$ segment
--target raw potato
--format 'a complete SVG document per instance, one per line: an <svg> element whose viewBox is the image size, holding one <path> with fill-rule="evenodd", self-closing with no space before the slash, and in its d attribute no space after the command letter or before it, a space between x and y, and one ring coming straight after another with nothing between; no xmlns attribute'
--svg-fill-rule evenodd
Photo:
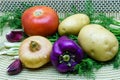
<svg viewBox="0 0 120 80"><path fill-rule="evenodd" d="M78 36L78 41L81 46L88 55L96 60L101 61L106 61L110 60L115 56L118 51L118 47L119 47L118 41L114 35L112 34L114 33L112 33L100 25L96 24L91 24L89 25L88 25L81 29L81 30Z"/></svg>
<svg viewBox="0 0 120 80"><path fill-rule="evenodd" d="M61 22L58 28L58 31L60 35L70 35L68 34L78 35L78 34L82 27L90 23L90 20L88 16L84 14L75 14L73 15L68 17Z"/></svg>
<svg viewBox="0 0 120 80"><path fill-rule="evenodd" d="M25 66L25 67L30 68L38 68L42 66L50 61L50 54L52 50L52 44L47 38L40 36L32 36L28 38L23 41L19 49L19 57L21 61ZM37 45L36 44L36 43L40 45L39 46Z"/></svg>

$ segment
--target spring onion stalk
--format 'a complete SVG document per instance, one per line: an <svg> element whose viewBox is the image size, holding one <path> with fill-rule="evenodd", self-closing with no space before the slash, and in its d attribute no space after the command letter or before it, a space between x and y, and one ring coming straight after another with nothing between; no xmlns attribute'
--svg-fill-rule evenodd
<svg viewBox="0 0 120 80"><path fill-rule="evenodd" d="M2 51L0 51L0 54L3 55L4 54L12 56L18 55L18 49L20 48L12 48Z"/></svg>
<svg viewBox="0 0 120 80"><path fill-rule="evenodd" d="M4 45L0 47L1 51L0 49L0 55L5 55L14 56L18 55L18 52L21 42L12 43L8 42L4 42L3 44Z"/></svg>
<svg viewBox="0 0 120 80"><path fill-rule="evenodd" d="M20 46L21 42L15 42L13 43L9 42L5 42L3 43L6 48L16 48Z"/></svg>
<svg viewBox="0 0 120 80"><path fill-rule="evenodd" d="M15 56L11 59L19 59L19 56Z"/></svg>

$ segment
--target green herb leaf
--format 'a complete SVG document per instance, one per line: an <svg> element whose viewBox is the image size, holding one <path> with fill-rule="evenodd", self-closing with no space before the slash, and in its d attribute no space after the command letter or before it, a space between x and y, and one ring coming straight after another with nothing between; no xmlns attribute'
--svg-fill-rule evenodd
<svg viewBox="0 0 120 80"><path fill-rule="evenodd" d="M94 12L96 11L92 8L94 7L91 0L87 0L86 4L85 13L90 17L91 23L96 24L100 24L101 25L108 30L113 33L116 37L119 43L120 46L120 21L115 19L113 16L111 17L104 15L106 14L100 13L99 14ZM115 59L111 60L111 65L112 63L114 68L118 68L120 65L120 48L119 46L119 50L116 56L115 55Z"/></svg>
<svg viewBox="0 0 120 80"><path fill-rule="evenodd" d="M47 36L48 39L53 43L61 36L57 33L59 32L56 33L51 36Z"/></svg>
<svg viewBox="0 0 120 80"><path fill-rule="evenodd" d="M92 18L94 13L95 13L95 11L94 7L92 3L92 0L86 0L85 5L85 11L84 9L85 12L84 13L88 15L90 18L90 22Z"/></svg>
<svg viewBox="0 0 120 80"><path fill-rule="evenodd" d="M91 22L89 22L95 24L99 24L101 25L113 33L116 37L119 42L119 46L120 45L120 22L119 20L115 20L115 18L113 17L109 17L102 13L95 13L95 11L94 7L92 3L92 0L86 0L84 13L88 15L90 19ZM80 62L82 63L77 64L74 68L74 69L76 72L77 73L80 75L82 75L88 78L88 79L90 78L95 79L95 76L94 71L97 70L103 66L103 65L108 64L113 64L113 67L117 69L118 68L120 67L120 46L119 49L119 50L117 54L114 59L108 62L102 63L103 62L98 62L89 58L86 54L86 57ZM112 24L112 28L111 26Z"/></svg>
<svg viewBox="0 0 120 80"><path fill-rule="evenodd" d="M118 69L120 65L120 50L119 50L114 60L113 65L114 68Z"/></svg>
<svg viewBox="0 0 120 80"><path fill-rule="evenodd" d="M94 71L97 70L102 67L102 64L99 63L99 64L95 61L89 58L84 58L81 63L76 65L74 68L75 72L76 70L77 72L81 77L82 75L85 76L86 78L90 78L95 79Z"/></svg>
<svg viewBox="0 0 120 80"><path fill-rule="evenodd" d="M21 25L21 21L22 11L18 8L16 6L14 7L15 11L13 12L6 12L0 16L0 32L2 36L3 29L6 25L6 23L9 27L13 29L17 29L22 28ZM32 6L28 5L27 5L23 3L20 5L23 6L24 10L23 8L23 11L28 8Z"/></svg>

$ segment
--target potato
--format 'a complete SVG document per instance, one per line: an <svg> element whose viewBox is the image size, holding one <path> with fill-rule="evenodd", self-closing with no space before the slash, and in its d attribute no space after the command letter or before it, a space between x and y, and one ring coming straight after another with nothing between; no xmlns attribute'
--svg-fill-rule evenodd
<svg viewBox="0 0 120 80"><path fill-rule="evenodd" d="M82 27L90 23L90 20L88 16L84 14L75 14L71 16L70 16L65 19L59 24L58 31L60 35L70 35L68 34L78 35L78 34Z"/></svg>
<svg viewBox="0 0 120 80"><path fill-rule="evenodd" d="M96 24L91 24L89 25L88 25L82 28L80 32L79 33L78 37L78 41L81 46L86 53L87 54L92 58L99 61L106 61L110 60L115 56L118 51L118 47L119 47L118 41L114 35L112 34L114 33L112 33L100 25Z"/></svg>

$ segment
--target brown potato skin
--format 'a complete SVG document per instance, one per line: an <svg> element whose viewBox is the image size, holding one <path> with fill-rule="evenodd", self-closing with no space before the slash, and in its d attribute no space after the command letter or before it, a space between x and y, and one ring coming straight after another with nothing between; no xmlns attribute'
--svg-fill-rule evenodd
<svg viewBox="0 0 120 80"><path fill-rule="evenodd" d="M85 14L82 14L78 13L80 14L75 14L70 16L66 18L59 24L58 31L60 35L67 35L71 34L74 35L78 35L79 32L82 28L83 27L88 24L90 23L90 21L89 17Z"/></svg>
<svg viewBox="0 0 120 80"><path fill-rule="evenodd" d="M32 36L26 39L22 42L20 47L19 50L19 57L21 61L25 66L25 67L30 68L37 68L41 67L50 61L50 55L52 48L52 44L47 38L40 36ZM31 41L36 41L40 46L40 50L35 52L30 51L29 46Z"/></svg>
<svg viewBox="0 0 120 80"><path fill-rule="evenodd" d="M108 61L112 59L116 54L118 51L119 46L118 41L114 35L112 34L114 33L112 33L100 25L96 24L90 24L82 28L80 32L79 33L78 37L78 41L81 46L88 55L92 58L99 61Z"/></svg>

